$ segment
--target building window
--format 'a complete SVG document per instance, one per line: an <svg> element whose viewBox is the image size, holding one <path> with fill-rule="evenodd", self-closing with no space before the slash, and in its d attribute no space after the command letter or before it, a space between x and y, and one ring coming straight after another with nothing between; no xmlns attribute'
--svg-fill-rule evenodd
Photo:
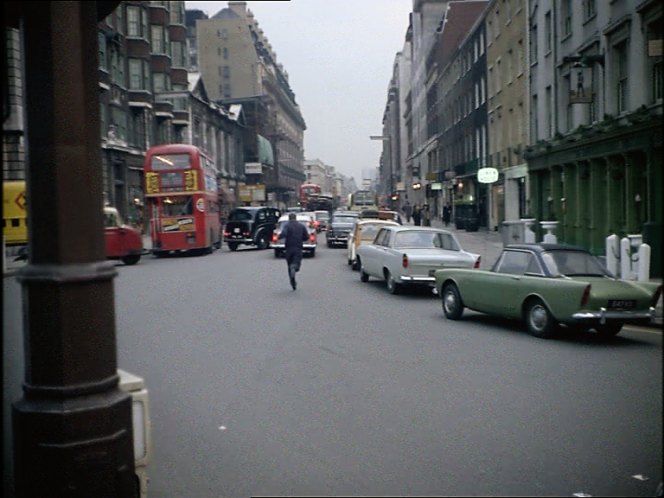
<svg viewBox="0 0 664 498"><path fill-rule="evenodd" d="M544 114L546 129L546 137L549 138L553 135L553 115L552 111L553 107L552 99L553 97L552 90L552 86L547 86L545 94L546 98L545 105L545 116Z"/></svg>
<svg viewBox="0 0 664 498"><path fill-rule="evenodd" d="M170 75L166 73L152 73L153 83L153 89L154 93L167 92L171 90L171 84Z"/></svg>
<svg viewBox="0 0 664 498"><path fill-rule="evenodd" d="M596 15L596 9L595 0L583 0L583 17L584 21L588 20Z"/></svg>
<svg viewBox="0 0 664 498"><path fill-rule="evenodd" d="M145 38L146 35L145 26L146 19L142 8L138 6L128 6L126 7L127 11L127 36L130 37Z"/></svg>
<svg viewBox="0 0 664 498"><path fill-rule="evenodd" d="M229 58L229 54L228 49L229 48L225 47L223 49L223 56L224 60L227 60Z"/></svg>
<svg viewBox="0 0 664 498"><path fill-rule="evenodd" d="M185 48L183 42L179 41L172 41L170 42L172 61L172 66L175 67L186 68L186 59Z"/></svg>
<svg viewBox="0 0 664 498"><path fill-rule="evenodd" d="M104 32L100 31L98 34L98 44L99 56L98 54L99 62L99 68L105 71L107 71L108 66L106 58L107 58L107 52L106 37Z"/></svg>
<svg viewBox="0 0 664 498"><path fill-rule="evenodd" d="M131 117L132 131L130 137L130 145L131 145L140 149L145 149L147 144L146 137L145 113L143 108L132 108Z"/></svg>
<svg viewBox="0 0 664 498"><path fill-rule="evenodd" d="M627 111L628 101L628 68L627 45L627 41L625 40L614 46L615 73L616 103L616 112L621 113Z"/></svg>
<svg viewBox="0 0 664 498"><path fill-rule="evenodd" d="M537 38L538 34L537 29L537 25L535 24L531 26L530 47L530 60L531 64L537 62L538 54L538 42Z"/></svg>
<svg viewBox="0 0 664 498"><path fill-rule="evenodd" d="M551 53L552 49L552 39L553 41L552 32L552 22L551 11L545 13L545 54Z"/></svg>
<svg viewBox="0 0 664 498"><path fill-rule="evenodd" d="M664 98L663 91L664 77L663 70L663 59L662 55L653 55L656 53L661 53L661 49L664 37L664 28L662 24L662 17L647 25L647 63L650 74L651 87L650 102L655 104Z"/></svg>
<svg viewBox="0 0 664 498"><path fill-rule="evenodd" d="M564 100L567 104L566 109L566 130L568 131L573 128L573 106L570 100L572 89L571 76L568 74L563 77L564 79L563 89L566 93Z"/></svg>
<svg viewBox="0 0 664 498"><path fill-rule="evenodd" d="M124 22L124 16L123 12L124 6L122 1L114 11L116 19L116 29L118 33L123 34L125 33Z"/></svg>
<svg viewBox="0 0 664 498"><path fill-rule="evenodd" d="M561 5L561 34L563 38L571 34L572 24L572 11L571 0L562 0Z"/></svg>
<svg viewBox="0 0 664 498"><path fill-rule="evenodd" d="M111 122L111 126L114 126L115 134L115 138L122 141L127 141L127 114L122 108L113 106L111 109L111 114L112 118Z"/></svg>
<svg viewBox="0 0 664 498"><path fill-rule="evenodd" d="M111 48L110 52L111 64L111 78L112 82L122 87L126 87L125 73L124 68L124 58L115 48Z"/></svg>
<svg viewBox="0 0 664 498"><path fill-rule="evenodd" d="M151 38L152 52L158 54L166 54L167 41L166 38L166 32L162 25L151 25Z"/></svg>
<svg viewBox="0 0 664 498"><path fill-rule="evenodd" d="M538 134L538 98L536 94L532 96L532 102L531 111L532 115L531 120L531 142L534 143L539 139Z"/></svg>
<svg viewBox="0 0 664 498"><path fill-rule="evenodd" d="M185 25L184 17L185 19L184 9L185 7L183 2L179 1L169 1L168 4L170 19L170 23L172 24Z"/></svg>

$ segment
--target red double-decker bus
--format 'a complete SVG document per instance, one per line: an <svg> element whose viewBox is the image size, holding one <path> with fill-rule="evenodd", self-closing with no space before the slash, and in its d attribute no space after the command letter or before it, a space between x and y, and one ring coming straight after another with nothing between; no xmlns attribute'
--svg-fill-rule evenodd
<svg viewBox="0 0 664 498"><path fill-rule="evenodd" d="M155 256L161 256L173 251L199 251L209 253L222 246L219 198L216 170L213 161L195 146L184 144L169 144L151 147L146 154L144 164L146 207L149 219L150 232L152 241L152 251Z"/></svg>
<svg viewBox="0 0 664 498"><path fill-rule="evenodd" d="M300 186L299 191L299 200L301 207L306 208L308 201L309 195L321 194L321 189L320 185L312 183L305 183Z"/></svg>

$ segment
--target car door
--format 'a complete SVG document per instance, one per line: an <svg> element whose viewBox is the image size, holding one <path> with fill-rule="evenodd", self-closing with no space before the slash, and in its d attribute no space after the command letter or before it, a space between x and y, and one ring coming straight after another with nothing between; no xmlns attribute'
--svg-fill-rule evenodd
<svg viewBox="0 0 664 498"><path fill-rule="evenodd" d="M361 244L362 252L365 256L362 260L362 264L365 268L365 272L370 275L376 277L382 277L382 268L381 263L384 252L384 246L388 238L389 240L389 230L383 228L378 233L372 244Z"/></svg>
<svg viewBox="0 0 664 498"><path fill-rule="evenodd" d="M486 312L509 317L520 317L520 309L524 294L528 291L526 282L531 276L526 275L531 269L533 264L537 262L533 253L529 251L519 250L505 250L497 262L493 270L484 274L478 285L474 287L474 296L470 297L469 306ZM476 298L478 307L472 306Z"/></svg>

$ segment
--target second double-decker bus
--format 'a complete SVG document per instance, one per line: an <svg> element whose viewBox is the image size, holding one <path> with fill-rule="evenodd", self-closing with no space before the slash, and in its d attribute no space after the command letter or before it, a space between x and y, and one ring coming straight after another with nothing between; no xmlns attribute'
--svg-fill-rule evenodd
<svg viewBox="0 0 664 498"><path fill-rule="evenodd" d="M152 246L152 251L155 256L161 256L173 251L199 251L208 253L222 245L219 198L216 170L213 161L195 146L184 144L167 144L154 146L147 150L144 163L145 194Z"/></svg>
<svg viewBox="0 0 664 498"><path fill-rule="evenodd" d="M353 211L374 210L378 210L378 198L376 192L371 190L358 190L349 195L348 209Z"/></svg>

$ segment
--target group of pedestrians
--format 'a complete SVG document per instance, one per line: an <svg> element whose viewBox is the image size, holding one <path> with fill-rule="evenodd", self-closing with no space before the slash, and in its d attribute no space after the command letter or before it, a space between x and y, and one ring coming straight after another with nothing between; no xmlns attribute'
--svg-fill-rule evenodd
<svg viewBox="0 0 664 498"><path fill-rule="evenodd" d="M411 206L407 200L403 207L403 211L408 222L410 223L412 217L413 224L417 226L431 226L431 214L430 209L428 203L421 206L417 204L411 207Z"/></svg>
<svg viewBox="0 0 664 498"><path fill-rule="evenodd" d="M417 226L431 226L431 221L432 217L429 206L426 202L421 208L420 205L411 206L407 200L402 209L407 220L410 223L412 217L413 224ZM447 228L451 220L452 208L448 205L443 206L442 221Z"/></svg>

